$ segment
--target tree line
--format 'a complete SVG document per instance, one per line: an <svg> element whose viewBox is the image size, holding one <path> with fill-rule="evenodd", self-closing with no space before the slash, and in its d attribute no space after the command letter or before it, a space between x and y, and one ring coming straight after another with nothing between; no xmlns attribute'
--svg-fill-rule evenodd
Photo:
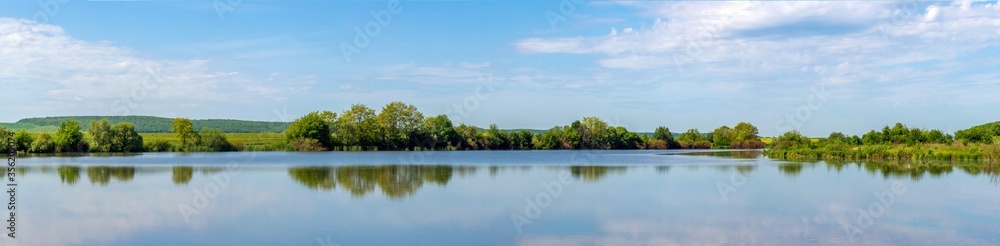
<svg viewBox="0 0 1000 246"><path fill-rule="evenodd" d="M148 116L133 116L65 116L51 117L29 118L22 119L17 122L39 126L57 126L67 121L72 120L83 123L107 119L111 124L116 124L122 122L127 122L133 125L136 131L142 133L171 133L172 118ZM197 119L190 121L197 129L208 128L221 129L223 132L234 133L283 132L287 127L289 122L269 122L221 119Z"/></svg>
<svg viewBox="0 0 1000 246"><path fill-rule="evenodd" d="M120 122L113 125L106 119L90 121L85 134L90 135L90 141L85 140L81 125L76 120L69 120L61 123L55 134L41 133L36 138L22 129L13 135L12 140L17 151L32 153L63 153L86 152L108 152L179 151L232 151L236 149L226 138L221 130L213 128L204 128L199 132L194 132L190 120L179 118L175 120L176 131L182 140L182 144L178 146L173 145L166 141L160 140L145 143L142 137L130 122ZM6 134L2 140L7 143Z"/></svg>
<svg viewBox="0 0 1000 246"><path fill-rule="evenodd" d="M759 137L757 128L751 124L742 122L733 127L723 126L704 136L693 128L676 139L666 126L658 127L651 136L642 135L628 131L624 126L613 126L597 117L585 117L568 125L554 127L540 134L524 130L510 132L502 130L493 123L486 130L464 124L454 125L447 115L425 117L415 106L396 101L385 105L379 112L362 104L356 104L339 114L329 111L311 112L293 121L285 132L288 148L299 151L344 150L517 150L538 149L542 150L557 149L665 149L688 148L760 148L764 146Z"/></svg>

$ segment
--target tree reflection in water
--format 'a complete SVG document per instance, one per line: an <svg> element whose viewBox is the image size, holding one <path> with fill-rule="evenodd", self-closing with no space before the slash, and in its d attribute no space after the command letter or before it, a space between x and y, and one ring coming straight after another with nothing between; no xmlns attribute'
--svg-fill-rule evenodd
<svg viewBox="0 0 1000 246"><path fill-rule="evenodd" d="M192 178L194 170L192 166L174 166L172 169L172 180L175 185L183 185L188 183Z"/></svg>
<svg viewBox="0 0 1000 246"><path fill-rule="evenodd" d="M386 165L384 166L323 166L293 167L288 170L290 176L300 183L313 190L333 190L339 184L343 189L349 191L354 197L362 197L373 191L378 187L387 198L400 199L413 194L426 182L445 186L451 178L454 168L450 166L440 165L429 166L407 165Z"/></svg>
<svg viewBox="0 0 1000 246"><path fill-rule="evenodd" d="M80 177L80 172L81 168L77 166L60 166L56 169L60 177L61 182L70 185L74 185Z"/></svg>
<svg viewBox="0 0 1000 246"><path fill-rule="evenodd" d="M93 184L107 185L113 176L117 180L123 182L127 182L132 180L135 174L135 167L129 166L89 166L86 170L89 181Z"/></svg>

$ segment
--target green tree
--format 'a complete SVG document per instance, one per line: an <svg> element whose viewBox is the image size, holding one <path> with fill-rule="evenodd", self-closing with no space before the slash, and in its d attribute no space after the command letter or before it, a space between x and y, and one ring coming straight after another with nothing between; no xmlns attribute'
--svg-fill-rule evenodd
<svg viewBox="0 0 1000 246"><path fill-rule="evenodd" d="M91 146L91 150L101 152L112 152L112 141L113 137L109 120L105 118L97 121L90 121L89 125L87 129L87 133L91 135L93 139Z"/></svg>
<svg viewBox="0 0 1000 246"><path fill-rule="evenodd" d="M28 152L37 153L50 153L54 152L56 148L56 144L51 136L47 133L42 133L33 141L31 146Z"/></svg>
<svg viewBox="0 0 1000 246"><path fill-rule="evenodd" d="M469 150L477 150L486 148L484 139L482 139L482 136L479 132L478 128L469 125L461 124L454 129L462 140L461 146L458 148Z"/></svg>
<svg viewBox="0 0 1000 246"><path fill-rule="evenodd" d="M532 140L535 149L539 149L546 150L555 149L558 147L559 143L558 139L562 132L562 127L556 126L541 134L540 134Z"/></svg>
<svg viewBox="0 0 1000 246"><path fill-rule="evenodd" d="M421 129L426 135L430 146L429 147L433 149L439 149L458 144L458 135L455 130L452 122L446 115L442 114L440 115L426 118L422 124Z"/></svg>
<svg viewBox="0 0 1000 246"><path fill-rule="evenodd" d="M658 126L654 131L651 137L651 139L664 141L666 145L666 148L676 148L678 145L668 127L664 126Z"/></svg>
<svg viewBox="0 0 1000 246"><path fill-rule="evenodd" d="M32 143L34 140L30 134L26 130L20 130L13 136L16 148L19 151L27 152L30 148Z"/></svg>
<svg viewBox="0 0 1000 246"><path fill-rule="evenodd" d="M171 125L172 132L174 132L182 142L182 146L187 146L188 144L192 144L196 142L198 137L190 120L186 118L175 118Z"/></svg>
<svg viewBox="0 0 1000 246"><path fill-rule="evenodd" d="M139 152L143 151L143 138L136 131L134 126L130 123L125 122L121 122L111 127L111 151L130 152Z"/></svg>
<svg viewBox="0 0 1000 246"><path fill-rule="evenodd" d="M681 142L686 142L691 143L699 141L707 140L704 135L700 133L697 129L690 129L678 136L677 140Z"/></svg>
<svg viewBox="0 0 1000 246"><path fill-rule="evenodd" d="M87 146L83 141L83 133L81 132L81 128L78 122L74 120L70 120L60 124L60 126L56 134L54 139L56 146L56 151L61 152L82 152L87 150Z"/></svg>
<svg viewBox="0 0 1000 246"><path fill-rule="evenodd" d="M347 146L369 147L374 146L378 138L379 131L376 119L376 115L374 110L362 104L355 104L349 109L343 112L337 119L336 124L337 126L335 135L339 142Z"/></svg>
<svg viewBox="0 0 1000 246"><path fill-rule="evenodd" d="M574 128L577 128L580 139L580 147L586 149L606 149L611 148L611 144L608 140L609 135L609 125L604 121L597 117L584 117L582 121L579 124L575 124Z"/></svg>
<svg viewBox="0 0 1000 246"><path fill-rule="evenodd" d="M884 144L888 142L889 141L883 132L878 132L874 130L872 130L867 133L863 135L861 140L864 145L871 145Z"/></svg>
<svg viewBox="0 0 1000 246"><path fill-rule="evenodd" d="M420 127L424 117L415 106L402 103L404 102L395 101L386 105L376 117L376 121L381 131L381 146L387 149L396 150L405 148L410 142L411 137L417 133Z"/></svg>
<svg viewBox="0 0 1000 246"><path fill-rule="evenodd" d="M733 133L732 129L727 126L721 126L712 132L712 139L710 140L712 143L712 148L729 148L733 140Z"/></svg>
<svg viewBox="0 0 1000 246"><path fill-rule="evenodd" d="M203 128L199 134L200 138L198 145L203 149L209 151L233 151L237 149L229 142L224 134L220 129L212 128Z"/></svg>
<svg viewBox="0 0 1000 246"><path fill-rule="evenodd" d="M321 145L326 148L331 148L331 130L329 116L319 112L311 112L293 121L285 131L285 135L288 142L298 141L304 139L312 139L317 141Z"/></svg>
<svg viewBox="0 0 1000 246"><path fill-rule="evenodd" d="M808 148L810 147L810 139L806 137L796 130L792 130L783 134L775 139L771 144L771 148L776 150L785 149Z"/></svg>
<svg viewBox="0 0 1000 246"><path fill-rule="evenodd" d="M511 147L514 149L521 149L521 150L534 148L533 144L533 140L534 134L527 130L521 130L517 132L512 132L508 134L510 141Z"/></svg>
<svg viewBox="0 0 1000 246"><path fill-rule="evenodd" d="M488 130L484 134L484 138L486 142L489 149L510 149L509 137L506 133L500 130L496 124L491 124Z"/></svg>
<svg viewBox="0 0 1000 246"><path fill-rule="evenodd" d="M740 122L732 128L732 142L730 143L730 147L736 149L752 149L763 148L764 144L760 140L758 134L758 128L749 123L745 122Z"/></svg>

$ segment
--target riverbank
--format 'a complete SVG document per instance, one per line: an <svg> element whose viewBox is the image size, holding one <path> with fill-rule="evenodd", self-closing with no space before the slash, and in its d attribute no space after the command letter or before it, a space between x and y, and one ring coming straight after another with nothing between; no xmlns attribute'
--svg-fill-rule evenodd
<svg viewBox="0 0 1000 246"><path fill-rule="evenodd" d="M964 144L956 142L949 144L925 143L926 144L909 145L897 144L848 146L842 145L827 146L812 148L805 147L786 149L768 149L762 153L767 157L780 160L791 160L795 161L808 160L862 161L971 161L1000 162L1000 143L988 144L980 144L976 143Z"/></svg>

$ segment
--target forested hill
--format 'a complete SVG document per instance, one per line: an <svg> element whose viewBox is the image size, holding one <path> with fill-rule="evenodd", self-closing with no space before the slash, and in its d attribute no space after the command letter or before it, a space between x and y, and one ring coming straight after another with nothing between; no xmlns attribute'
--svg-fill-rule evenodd
<svg viewBox="0 0 1000 246"><path fill-rule="evenodd" d="M128 122L134 125L137 132L158 133L162 133L171 132L172 118L168 118L149 116L62 116L58 117L27 118L19 120L17 123L31 124L42 127L47 126L59 126L62 122L70 120L76 120L85 130L90 121L98 120L106 118L113 124L120 122ZM203 128L215 128L220 129L224 132L238 133L281 132L285 130L289 124L288 122L271 122L219 119L192 119L191 122L195 129L199 130Z"/></svg>

